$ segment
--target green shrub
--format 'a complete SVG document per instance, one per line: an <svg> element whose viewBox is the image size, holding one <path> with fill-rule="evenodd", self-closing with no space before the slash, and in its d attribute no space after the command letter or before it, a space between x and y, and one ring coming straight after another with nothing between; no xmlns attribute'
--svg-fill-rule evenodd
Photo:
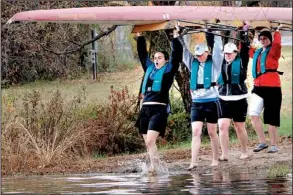
<svg viewBox="0 0 293 195"><path fill-rule="evenodd" d="M169 136L168 134L167 140L170 141L175 144L176 143L185 141L190 139L191 138L190 115L186 113L184 109L183 103L181 99L177 99L173 97L172 99L171 97L172 112L169 117L167 126L171 129L171 132Z"/></svg>

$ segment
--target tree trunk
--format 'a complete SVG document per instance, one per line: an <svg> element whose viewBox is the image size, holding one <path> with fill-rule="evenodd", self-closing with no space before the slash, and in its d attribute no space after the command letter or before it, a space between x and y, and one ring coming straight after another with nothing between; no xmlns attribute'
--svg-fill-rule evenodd
<svg viewBox="0 0 293 195"><path fill-rule="evenodd" d="M185 111L190 114L191 110L191 104L192 100L191 98L189 82L190 74L188 70L182 61L180 68L180 72L179 70L175 77L175 78L178 84L180 93L183 101Z"/></svg>

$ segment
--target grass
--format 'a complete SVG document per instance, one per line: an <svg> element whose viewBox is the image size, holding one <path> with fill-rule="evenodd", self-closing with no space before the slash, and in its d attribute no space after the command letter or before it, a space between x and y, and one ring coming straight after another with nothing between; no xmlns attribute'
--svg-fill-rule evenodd
<svg viewBox="0 0 293 195"><path fill-rule="evenodd" d="M2 89L2 105L6 103L11 104L14 108L18 110L22 107L22 100L25 93L35 90L41 92L41 99L45 101L50 100L52 92L58 90L61 92L61 96L65 98L65 102L71 102L75 97L80 95L80 93L83 93L85 100L85 104L89 105L94 104L103 104L107 101L110 94L110 89L112 85L115 90L121 90L126 84L130 90L129 92L133 94L137 94L143 73L140 67L133 70L115 73L103 73L99 74L97 80L93 80L89 78L84 78L76 80L59 80L47 82L41 81L30 83L20 86L14 86L7 89Z"/></svg>
<svg viewBox="0 0 293 195"><path fill-rule="evenodd" d="M271 178L281 177L285 177L287 174L292 173L292 167L287 164L276 164L270 168L268 172L268 177Z"/></svg>
<svg viewBox="0 0 293 195"><path fill-rule="evenodd" d="M166 151L166 150L174 148L179 149L190 149L191 147L191 140L188 140L183 142L171 145L172 144L168 144L159 148L159 151ZM207 137L203 137L201 141L201 147L209 147L210 145L210 139L207 135ZM233 135L230 135L230 139L229 140L231 145L233 145L239 143L239 141L235 134L231 134ZM257 138L257 136L255 135L249 135L249 140L256 140Z"/></svg>
<svg viewBox="0 0 293 195"><path fill-rule="evenodd" d="M278 131L279 135L286 136L292 136L292 47L283 47L282 52L282 54L285 59L281 58L279 62L280 66L279 70L284 72L284 76L281 76L282 88L282 96L283 94L281 113L281 125Z"/></svg>
<svg viewBox="0 0 293 195"><path fill-rule="evenodd" d="M105 154L95 153L93 156L94 159L101 159L106 158L106 155Z"/></svg>
<svg viewBox="0 0 293 195"><path fill-rule="evenodd" d="M177 149L187 149L191 148L191 141L185 141L180 143L174 144L167 144L163 146L159 147L158 146L158 150L162 152L162 151L166 151L167 150L176 148Z"/></svg>
<svg viewBox="0 0 293 195"><path fill-rule="evenodd" d="M292 136L292 113L291 115L289 114L282 114L281 117L282 118L281 123L281 127L279 128L278 135L281 136Z"/></svg>

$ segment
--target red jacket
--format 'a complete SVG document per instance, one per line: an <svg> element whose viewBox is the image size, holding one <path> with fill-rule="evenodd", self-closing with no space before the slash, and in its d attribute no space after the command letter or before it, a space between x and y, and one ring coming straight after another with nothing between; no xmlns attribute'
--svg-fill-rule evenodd
<svg viewBox="0 0 293 195"><path fill-rule="evenodd" d="M272 41L272 46L267 56L266 63L266 69L278 69L279 65L278 61L281 56L281 36L280 32L276 31L274 34L273 43ZM257 86L276 87L281 87L281 83L279 75L277 72L268 72L266 73L261 75L254 79L254 85ZM257 65L257 72L260 72L260 65L261 53L258 58ZM254 48L250 48L249 55L252 59L256 49Z"/></svg>

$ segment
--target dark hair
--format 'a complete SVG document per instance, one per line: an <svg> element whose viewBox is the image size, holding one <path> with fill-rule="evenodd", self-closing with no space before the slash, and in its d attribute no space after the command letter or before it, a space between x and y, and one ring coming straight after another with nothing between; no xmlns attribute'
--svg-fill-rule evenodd
<svg viewBox="0 0 293 195"><path fill-rule="evenodd" d="M158 51L154 53L158 53L158 52L163 54L165 59L165 60L169 60L169 56L168 52L164 51Z"/></svg>

